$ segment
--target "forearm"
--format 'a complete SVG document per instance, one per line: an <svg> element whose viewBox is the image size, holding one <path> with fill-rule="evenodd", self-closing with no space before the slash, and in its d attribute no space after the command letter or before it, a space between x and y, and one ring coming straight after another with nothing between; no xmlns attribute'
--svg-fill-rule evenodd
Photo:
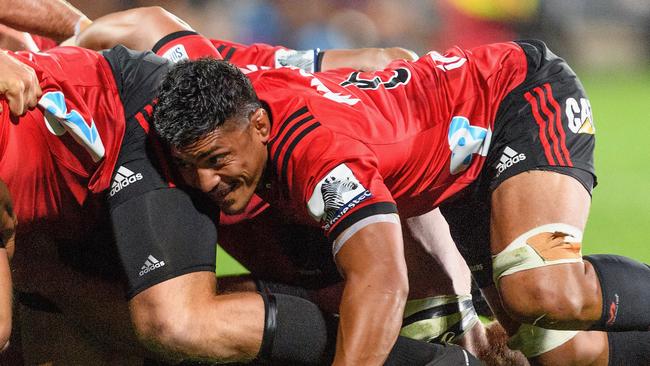
<svg viewBox="0 0 650 366"><path fill-rule="evenodd" d="M74 35L77 26L79 21L86 18L79 10L63 0L23 0L19 1L9 0L0 0L0 23L7 25L18 30L50 37L60 42Z"/></svg>
<svg viewBox="0 0 650 366"><path fill-rule="evenodd" d="M380 275L378 277L354 279L348 279L344 290L340 308L340 320L337 341L337 347L334 365L382 365L399 334L408 289L387 285L394 282L394 278L385 278Z"/></svg>
<svg viewBox="0 0 650 366"><path fill-rule="evenodd" d="M20 51L24 50L33 51L39 51L30 36L23 32L18 31L9 27L0 24L0 48L7 50L14 51Z"/></svg>
<svg viewBox="0 0 650 366"><path fill-rule="evenodd" d="M340 317L335 360L335 365L382 365L393 345L399 333L405 304L409 289L407 273L403 250L402 234L398 223L389 221L374 223L361 228L346 241L336 255L335 259L345 279L345 284L339 312Z"/></svg>
<svg viewBox="0 0 650 366"><path fill-rule="evenodd" d="M325 51L322 56L321 67L321 71L325 71L338 68L350 68L363 71L372 71L384 69L391 62L398 59L403 59L411 61L416 60L418 56L413 52L397 46L392 48L371 48L349 49L333 49Z"/></svg>

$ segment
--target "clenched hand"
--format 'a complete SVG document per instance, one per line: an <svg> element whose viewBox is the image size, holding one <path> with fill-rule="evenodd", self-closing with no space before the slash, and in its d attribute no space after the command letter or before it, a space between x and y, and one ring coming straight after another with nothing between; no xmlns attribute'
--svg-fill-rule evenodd
<svg viewBox="0 0 650 366"><path fill-rule="evenodd" d="M42 93L35 71L33 69L10 56L7 51L0 50L0 92L7 100L11 113L17 116L21 116L29 109L34 108L37 104L38 99ZM0 113L2 107L0 104Z"/></svg>

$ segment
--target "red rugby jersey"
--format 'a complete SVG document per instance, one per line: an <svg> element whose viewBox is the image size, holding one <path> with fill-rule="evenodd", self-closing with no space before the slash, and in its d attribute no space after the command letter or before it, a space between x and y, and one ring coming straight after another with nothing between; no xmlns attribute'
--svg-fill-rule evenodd
<svg viewBox="0 0 650 366"><path fill-rule="evenodd" d="M0 122L0 179L6 182L12 195L18 218L20 231L29 231L36 225L58 235L71 236L83 236L85 229L91 230L104 213L104 195L111 185L127 121L137 122L148 132L157 83L168 69L168 62L154 56L136 52L131 59L113 58L114 66L100 53L76 47L51 48L47 53L18 52L11 55L35 70L43 92L38 107L19 118L11 116L5 102ZM173 46L180 47L193 58L209 55L219 57L212 44L202 37L192 33L179 38L163 40L159 48L169 51Z"/></svg>
<svg viewBox="0 0 650 366"><path fill-rule="evenodd" d="M408 217L429 211L476 179L481 171L489 146L495 118L501 100L525 78L527 66L524 51L514 43L501 43L465 50L454 48L443 55L433 52L421 57L417 62L396 61L387 70L371 73L342 70L313 74L294 69L253 71L248 74L260 99L268 104L273 123L270 142L270 163L275 174L267 199L301 222L318 221L330 238L334 239L346 229L373 216L394 213L398 208L401 216Z"/></svg>
<svg viewBox="0 0 650 366"><path fill-rule="evenodd" d="M48 53L17 52L12 55L36 71L43 93L38 107L19 118L11 116L5 100L0 125L0 178L6 182L12 195L19 222L19 230L29 230L32 222L55 222L69 227L62 229L73 232L92 215L81 209L96 205L88 200L110 185L111 176L125 129L123 108L111 69L105 58L93 51L73 47L54 48Z"/></svg>

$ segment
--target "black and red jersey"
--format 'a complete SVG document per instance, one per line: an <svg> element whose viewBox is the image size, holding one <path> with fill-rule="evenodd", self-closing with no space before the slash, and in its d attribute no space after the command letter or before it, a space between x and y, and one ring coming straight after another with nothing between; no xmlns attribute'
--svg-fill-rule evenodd
<svg viewBox="0 0 650 366"><path fill-rule="evenodd" d="M104 204L105 195L126 185L130 176L128 172L120 172L116 162L120 151L127 123L137 123L148 132L154 104L157 85L170 67L168 62L150 53L133 52L121 47L99 53L76 47L56 47L41 53L24 52L12 53L16 58L36 70L44 95L40 101L40 107L19 118L11 117L7 105L2 110L0 126L0 178L6 182L12 194L21 229L29 232L32 223L47 224L62 233L79 233L81 227L91 227ZM161 40L155 47L156 53L172 61L204 57L221 57L212 42L193 32L177 32ZM274 66L276 51L284 48L256 44L249 48L237 45L240 50L237 54L242 66L252 62L265 66Z"/></svg>
<svg viewBox="0 0 650 366"><path fill-rule="evenodd" d="M283 207L286 214L301 222L318 221L330 238L334 239L346 229L359 222L372 223L371 217L398 212L405 217L428 212L475 180L480 173L490 144L497 109L506 95L525 79L527 67L525 53L514 42L479 47L471 50L452 49L443 55L432 52L415 62L397 61L383 71L367 73L350 70L340 70L314 74L295 69L252 71L248 73L259 98L268 106L273 122L270 143L270 161L275 176L268 199L271 204Z"/></svg>
<svg viewBox="0 0 650 366"><path fill-rule="evenodd" d="M125 115L117 84L108 61L98 53L80 48L66 47L53 49L46 53L17 52L12 55L36 71L43 93L38 107L19 118L11 116L6 104L1 115L0 130L0 178L6 182L12 194L21 230L28 230L32 222L51 221L75 228L89 217L81 208L93 205L88 201L109 187L115 163L125 128Z"/></svg>

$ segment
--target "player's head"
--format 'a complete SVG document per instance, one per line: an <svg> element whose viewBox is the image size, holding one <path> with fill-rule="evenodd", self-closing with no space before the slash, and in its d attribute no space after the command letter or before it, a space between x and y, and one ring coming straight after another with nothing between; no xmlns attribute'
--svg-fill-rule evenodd
<svg viewBox="0 0 650 366"><path fill-rule="evenodd" d="M266 111L262 108L249 80L240 70L226 62L212 59L202 59L197 61L179 63L167 75L160 88L154 116L154 125L162 140L171 147L172 153L186 182L208 194L226 213L237 213L245 208L262 176L267 159L266 145L270 130L270 123Z"/></svg>

